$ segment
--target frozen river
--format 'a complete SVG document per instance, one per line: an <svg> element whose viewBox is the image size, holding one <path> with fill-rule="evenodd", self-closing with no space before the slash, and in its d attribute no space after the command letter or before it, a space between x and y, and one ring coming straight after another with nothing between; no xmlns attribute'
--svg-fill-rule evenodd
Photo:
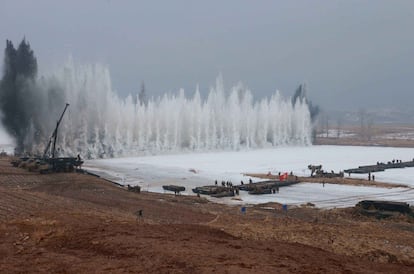
<svg viewBox="0 0 414 274"><path fill-rule="evenodd" d="M223 181L231 181L235 184L239 184L241 180L248 181L249 177L245 177L242 173L265 173L292 172L296 175L310 175L310 171L306 168L309 164L322 165L325 171L339 171L364 165L374 164L378 161L387 162L396 159L410 162L414 157L414 148L408 148L333 146L305 146L301 147L282 147L267 149L235 151L228 152L188 153L110 159L92 160L85 162L85 168L102 176L122 184L140 185L144 191L163 192L162 185L169 184L181 185L186 187L184 194L193 195L191 189L197 186L214 184L214 180ZM231 198L211 199L217 202L236 204L275 202L291 205L297 205L309 202L313 203L318 207L326 208L351 206L363 199L381 199L403 201L414 205L414 168L392 169L375 173L376 181L405 184L409 188L390 188L351 186L327 184L303 183L288 187L281 188L279 193L264 195L250 195L242 191L240 197L242 201L232 200ZM364 178L368 175L353 175L351 177Z"/></svg>

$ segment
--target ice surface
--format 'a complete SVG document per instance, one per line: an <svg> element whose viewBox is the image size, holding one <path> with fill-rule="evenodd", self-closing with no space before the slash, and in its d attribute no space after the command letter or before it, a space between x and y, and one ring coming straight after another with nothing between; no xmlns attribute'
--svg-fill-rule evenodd
<svg viewBox="0 0 414 274"><path fill-rule="evenodd" d="M239 184L241 180L248 181L249 177L244 177L243 173L292 172L297 175L310 175L310 171L306 168L310 164L322 164L324 170L337 172L346 169L366 165L374 164L378 161L385 162L395 159L409 161L414 158L414 148L408 148L334 146L305 146L301 147L280 147L269 149L233 151L227 152L192 153L169 155L163 155L95 160L87 161L84 167L90 170L123 184L139 185L145 190L157 192L164 192L161 185L170 184L182 185L186 187L185 194L193 194L191 189L197 186L214 184L214 180L223 181L231 181L235 184ZM363 199L384 199L402 201L414 204L414 168L390 169L383 172L375 173L376 181L406 184L410 188L387 188L352 186L325 184L305 183L281 188L279 193L264 195L249 195L241 190L241 201L236 201L229 198L211 199L215 201L233 204L248 203L257 204L271 201L295 205L311 202L320 207L344 207L353 205ZM355 175L350 176L357 178L366 178L367 175Z"/></svg>

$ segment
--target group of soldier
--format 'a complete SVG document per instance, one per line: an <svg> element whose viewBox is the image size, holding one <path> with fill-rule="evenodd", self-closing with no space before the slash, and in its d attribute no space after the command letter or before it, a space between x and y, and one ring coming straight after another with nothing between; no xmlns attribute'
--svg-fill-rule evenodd
<svg viewBox="0 0 414 274"><path fill-rule="evenodd" d="M224 187L231 187L229 188L233 187L233 183L230 181L221 181L221 185ZM249 184L252 184L253 182L251 178L249 178ZM219 181L215 180L215 185L218 186L218 182ZM242 179L240 183L242 185L244 185L244 183Z"/></svg>
<svg viewBox="0 0 414 274"><path fill-rule="evenodd" d="M233 183L230 181L222 181L221 184L223 187L233 187ZM216 180L215 179L215 183L216 187L218 185L218 181Z"/></svg>
<svg viewBox="0 0 414 274"><path fill-rule="evenodd" d="M402 160L394 159L392 161L388 161L387 163L388 165L393 164L403 163L403 162ZM385 163L381 162L377 162L377 165L385 165ZM413 161L414 163L414 158Z"/></svg>
<svg viewBox="0 0 414 274"><path fill-rule="evenodd" d="M230 181L222 181L221 184L221 186L229 188L230 190L234 192L235 195L239 195L239 188L237 186L233 186L233 183ZM219 181L215 180L215 185L218 186L218 182ZM243 185L243 180L242 183Z"/></svg>

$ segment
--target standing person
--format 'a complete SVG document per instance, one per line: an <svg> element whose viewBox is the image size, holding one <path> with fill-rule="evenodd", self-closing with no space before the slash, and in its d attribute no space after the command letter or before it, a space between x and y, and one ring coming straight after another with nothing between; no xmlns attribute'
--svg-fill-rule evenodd
<svg viewBox="0 0 414 274"><path fill-rule="evenodd" d="M77 160L75 164L76 166L76 168L81 169L82 163L83 163L81 157L79 153L77 156Z"/></svg>

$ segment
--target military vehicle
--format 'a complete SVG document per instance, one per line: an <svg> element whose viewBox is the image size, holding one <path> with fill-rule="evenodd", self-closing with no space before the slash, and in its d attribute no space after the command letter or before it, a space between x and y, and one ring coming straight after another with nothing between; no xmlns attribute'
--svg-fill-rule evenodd
<svg viewBox="0 0 414 274"><path fill-rule="evenodd" d="M40 157L21 157L18 159L11 162L13 166L25 168L31 171L39 171L40 173L61 172L71 172L76 168L80 168L83 162L79 155L76 157L56 157L56 145L58 133L58 128L69 105L67 102L66 105L62 113L50 138L42 156Z"/></svg>

